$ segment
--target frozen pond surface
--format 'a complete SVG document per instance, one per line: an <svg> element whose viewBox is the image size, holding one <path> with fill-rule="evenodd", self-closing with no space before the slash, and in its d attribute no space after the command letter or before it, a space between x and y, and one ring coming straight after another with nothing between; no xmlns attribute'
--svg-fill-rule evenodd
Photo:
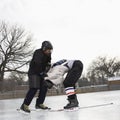
<svg viewBox="0 0 120 120"><path fill-rule="evenodd" d="M16 99L4 100L0 100L0 120L120 120L120 90L115 91L99 92L91 93L77 94L80 106L82 107L86 106L103 104L114 103L111 105L96 107L94 107L82 109L80 109L77 111L73 111L69 112L65 111L59 112L54 112L44 111L42 110L38 112L34 111L33 111L28 115L22 114L15 110L20 107L20 106L23 101L23 99ZM46 97L46 99L45 104L53 109L57 109L61 108L65 105L67 104L66 96L64 95L62 96L50 96ZM34 98L30 106L31 109L34 109L35 102L35 98Z"/></svg>

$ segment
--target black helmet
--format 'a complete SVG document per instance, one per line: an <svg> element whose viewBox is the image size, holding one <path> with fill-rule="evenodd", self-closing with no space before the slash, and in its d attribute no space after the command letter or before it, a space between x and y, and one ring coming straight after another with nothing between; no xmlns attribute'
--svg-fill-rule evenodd
<svg viewBox="0 0 120 120"><path fill-rule="evenodd" d="M41 48L43 49L41 50L53 49L53 47L50 41L43 41L42 44Z"/></svg>

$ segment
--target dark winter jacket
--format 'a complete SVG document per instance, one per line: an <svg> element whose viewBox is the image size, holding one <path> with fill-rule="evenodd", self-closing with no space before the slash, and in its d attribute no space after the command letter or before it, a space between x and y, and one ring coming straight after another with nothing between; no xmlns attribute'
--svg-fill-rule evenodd
<svg viewBox="0 0 120 120"><path fill-rule="evenodd" d="M45 54L44 53L42 50L43 49L38 49L34 52L33 56L32 60L31 60L29 69L28 74L29 75L39 75L44 72L46 71L46 67L48 66L51 61L51 56L52 55L48 56Z"/></svg>

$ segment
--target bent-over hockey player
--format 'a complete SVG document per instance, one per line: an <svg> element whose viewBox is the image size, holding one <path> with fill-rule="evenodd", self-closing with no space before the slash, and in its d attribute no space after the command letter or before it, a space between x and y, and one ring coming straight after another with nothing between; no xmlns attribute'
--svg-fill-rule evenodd
<svg viewBox="0 0 120 120"><path fill-rule="evenodd" d="M74 107L78 107L79 105L75 91L75 85L78 80L80 77L83 70L83 63L79 60L68 60L62 59L64 60L61 60L53 64L51 68L48 72L47 75L49 76L45 77L45 84L49 89L52 88L53 85L57 85L63 82L64 88L65 88L65 92L68 97L68 102L69 102L65 107L64 105L64 109L69 109ZM64 78L65 73L67 73L66 77Z"/></svg>

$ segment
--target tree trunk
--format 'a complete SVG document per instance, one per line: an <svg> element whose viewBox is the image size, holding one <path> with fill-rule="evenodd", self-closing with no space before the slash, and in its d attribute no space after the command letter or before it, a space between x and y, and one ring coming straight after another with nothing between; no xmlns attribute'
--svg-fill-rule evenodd
<svg viewBox="0 0 120 120"><path fill-rule="evenodd" d="M2 71L0 74L0 92L4 91L3 90L3 85L4 77L4 73Z"/></svg>

